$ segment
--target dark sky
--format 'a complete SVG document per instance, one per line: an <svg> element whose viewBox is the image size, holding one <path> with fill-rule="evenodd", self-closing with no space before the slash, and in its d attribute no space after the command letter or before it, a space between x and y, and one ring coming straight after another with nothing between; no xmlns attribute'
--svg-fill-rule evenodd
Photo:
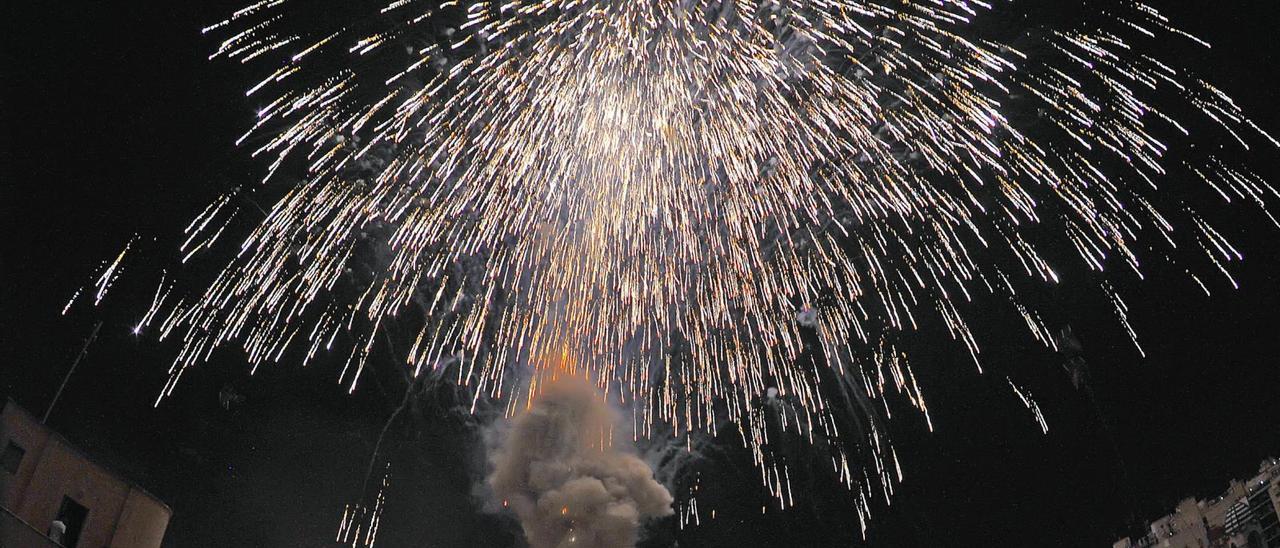
<svg viewBox="0 0 1280 548"><path fill-rule="evenodd" d="M231 145L256 107L242 97L248 73L205 58L215 45L198 30L239 5L235 1L209 2L40 2L27 13L5 13L0 131L0 214L5 224L0 269L0 392L39 414L96 320L105 326L50 422L61 431L166 500L175 510L166 543L171 546L324 546L332 538L343 504L355 499L375 437L401 388L377 377L351 397L334 383L335 372L323 364L304 370L286 363L248 378L236 356L223 356L194 373L158 410L150 406L175 348L128 332L136 310L126 302L60 317L62 305L98 265L137 233L157 248L225 187L257 180L262 168ZM1124 529L1131 509L1147 520L1162 514L1184 495L1214 496L1232 478L1249 474L1262 457L1280 454L1280 371L1274 351L1280 324L1280 299L1275 272L1280 265L1280 231L1248 213L1219 217L1247 258L1236 271L1240 292L1219 286L1209 299L1175 276L1159 276L1143 285L1122 284L1148 356L1139 357L1097 295L1062 294L1059 311L1081 335L1095 379L1097 399L1114 435L1108 437L1087 398L1072 388L1053 356L1034 347L1013 323L987 326L985 358L1001 371L1015 371L1044 407L1051 431L1043 436L998 374L980 375L955 348L912 348L938 431L928 435L913 417L895 422L894 434L907 476L890 509L879 509L870 534L872 546L1107 545ZM514 543L511 522L477 513L469 496L477 452L458 418L438 414L437 420L392 430L393 487L382 543L386 546L482 546ZM856 539L856 522L840 491L814 479L813 501L789 512L760 515L755 472L734 452L703 466L721 489L704 497L723 516L718 522L677 536L672 521L657 524L655 537L697 546L827 545ZM1280 132L1280 110L1274 105L1280 14L1268 0L1207 4L1200 2L1154 2L1184 28L1214 43L1214 49L1180 60L1235 96L1263 127ZM217 390L231 381L247 398L233 413L217 407ZM1274 180L1280 173L1276 151L1267 151L1253 166Z"/></svg>

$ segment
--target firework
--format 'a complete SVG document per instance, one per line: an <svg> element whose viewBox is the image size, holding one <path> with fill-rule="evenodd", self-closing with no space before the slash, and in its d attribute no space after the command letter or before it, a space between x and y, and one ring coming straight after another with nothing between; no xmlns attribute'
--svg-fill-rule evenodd
<svg viewBox="0 0 1280 548"><path fill-rule="evenodd" d="M637 436L666 424L677 435L737 428L758 464L763 482L785 508L793 500L787 467L768 458L766 414L812 439L837 440L839 409L823 395L833 389L852 394L855 407L897 392L928 417L925 398L893 335L938 323L981 364L979 341L966 322L967 302L982 296L1009 303L1043 345L1055 344L1039 313L1020 296L1059 282L1064 269L1145 271L1147 262L1195 261L1197 269L1178 267L1208 292L1199 272L1226 269L1241 254L1186 202L1217 199L1261 206L1276 194L1258 175L1185 146L1191 142L1276 145L1222 91L1142 51L1169 39L1199 45L1148 5L1105 2L1085 24L1008 29L1017 8L956 0L780 0L417 2L315 10L264 0L205 30L224 38L213 56L261 67L263 77L246 90L263 108L239 144L268 159L267 180L298 175L208 288L171 306L160 331L183 341L164 393L220 346L241 346L255 369L290 353L307 362L323 351L345 352L340 380L355 390L376 340L390 322L412 323L419 331L403 362L415 377L447 368L476 395L504 401L510 415L529 406L547 374L568 367L632 408ZM867 473L836 443L830 463L842 482L855 492L864 523L875 490L888 497L901 473L895 452L874 423L864 424ZM216 242L229 222L225 196L188 226L183 261ZM811 329L829 363L811 366L796 360ZM1046 429L1037 404L1012 381L1008 383ZM1130 333L1123 298L1107 285L1107 294Z"/></svg>

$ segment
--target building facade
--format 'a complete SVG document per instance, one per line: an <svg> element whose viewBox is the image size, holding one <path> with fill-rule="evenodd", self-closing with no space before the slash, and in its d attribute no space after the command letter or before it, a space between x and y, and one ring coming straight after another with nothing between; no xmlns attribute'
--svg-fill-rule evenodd
<svg viewBox="0 0 1280 548"><path fill-rule="evenodd" d="M12 401L8 401L0 417L0 546L20 548L54 546L93 548L154 548L160 546L172 512L162 501L95 462Z"/></svg>
<svg viewBox="0 0 1280 548"><path fill-rule="evenodd" d="M1112 548L1280 548L1280 459L1271 459L1261 462L1258 474L1245 481L1233 480L1221 496L1207 500L1188 498L1180 502L1174 512L1151 522L1148 534L1136 539L1126 537L1115 542Z"/></svg>

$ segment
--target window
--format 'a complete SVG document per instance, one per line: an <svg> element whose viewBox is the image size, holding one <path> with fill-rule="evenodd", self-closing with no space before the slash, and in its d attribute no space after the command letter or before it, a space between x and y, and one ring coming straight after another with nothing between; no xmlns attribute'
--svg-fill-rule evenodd
<svg viewBox="0 0 1280 548"><path fill-rule="evenodd" d="M0 464L6 472L12 475L16 475L22 460L25 455L25 449L13 442L9 440L0 458Z"/></svg>
<svg viewBox="0 0 1280 548"><path fill-rule="evenodd" d="M75 547L82 528L87 518L88 509L69 497L64 496L57 518L50 528L50 537L59 542L65 547L70 548ZM60 532L61 539L54 535L56 524L61 524Z"/></svg>

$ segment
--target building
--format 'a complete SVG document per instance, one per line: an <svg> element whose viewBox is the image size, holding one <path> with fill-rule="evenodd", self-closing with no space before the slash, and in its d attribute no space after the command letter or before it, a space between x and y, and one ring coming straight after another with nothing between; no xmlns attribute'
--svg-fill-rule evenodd
<svg viewBox="0 0 1280 548"><path fill-rule="evenodd" d="M38 547L127 548L153 548L161 545L172 511L162 501L92 460L25 410L9 400L0 414L0 546L18 548Z"/></svg>
<svg viewBox="0 0 1280 548"><path fill-rule="evenodd" d="M1152 521L1145 536L1135 539L1127 537L1114 542L1113 548L1280 548L1280 458L1262 461L1258 474L1246 481L1233 480L1221 496L1207 500L1188 498L1181 501L1173 513Z"/></svg>
<svg viewBox="0 0 1280 548"><path fill-rule="evenodd" d="M1241 546L1264 548L1280 548L1280 461L1274 460L1269 463L1264 463L1257 476L1250 479L1246 486L1247 494L1236 501L1227 518L1225 526L1228 533L1236 538L1243 539Z"/></svg>

